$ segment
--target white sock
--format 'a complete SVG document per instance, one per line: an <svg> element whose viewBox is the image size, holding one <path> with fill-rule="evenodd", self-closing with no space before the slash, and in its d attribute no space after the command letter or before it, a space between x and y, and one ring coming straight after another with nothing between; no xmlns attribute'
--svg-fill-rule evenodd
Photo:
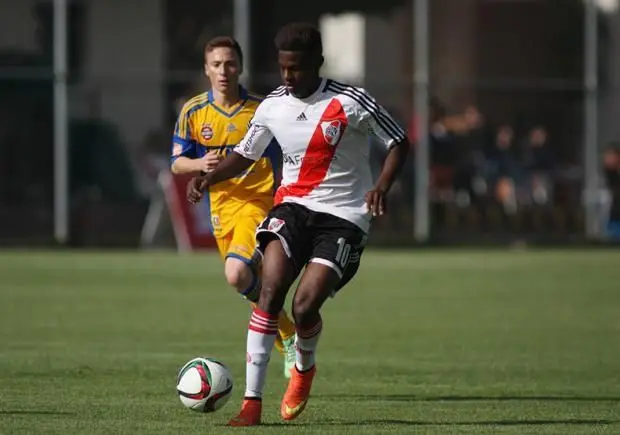
<svg viewBox="0 0 620 435"><path fill-rule="evenodd" d="M261 398L263 392L268 365L270 357L276 338L277 330L278 314L269 314L255 307L252 313L248 328L247 345L246 386L245 397L250 398Z"/></svg>
<svg viewBox="0 0 620 435"><path fill-rule="evenodd" d="M301 328L297 325L295 346L296 348L296 368L300 371L306 371L312 368L315 364L315 354L322 327L322 321L320 318L319 321L314 325L308 328Z"/></svg>

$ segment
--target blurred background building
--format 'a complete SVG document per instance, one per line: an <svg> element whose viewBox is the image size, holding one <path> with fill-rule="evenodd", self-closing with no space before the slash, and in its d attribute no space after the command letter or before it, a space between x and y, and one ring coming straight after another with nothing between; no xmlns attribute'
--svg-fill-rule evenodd
<svg viewBox="0 0 620 435"><path fill-rule="evenodd" d="M429 151L430 243L574 242L585 241L584 148L596 154L600 177L590 184L598 187L589 194L600 219L599 240L620 239L620 30L620 14L615 0L597 0L598 81L596 143L584 143L584 78L585 2L581 0L429 0ZM177 112L186 99L208 87L202 73L204 42L217 35L234 33L234 1L175 0L68 0L68 68L70 184L70 244L76 246L137 246L159 172L167 168L171 133ZM54 145L53 2L49 0L0 0L0 244L53 244ZM420 130L414 108L414 1L390 0L368 3L338 0L297 3L278 0L260 0L251 9L247 86L264 94L279 84L273 38L280 26L290 21L313 21L323 30L327 75L368 88L407 128L415 148ZM372 238L377 243L413 243L414 155L393 191L390 215L378 222ZM384 156L376 149L376 170Z"/></svg>

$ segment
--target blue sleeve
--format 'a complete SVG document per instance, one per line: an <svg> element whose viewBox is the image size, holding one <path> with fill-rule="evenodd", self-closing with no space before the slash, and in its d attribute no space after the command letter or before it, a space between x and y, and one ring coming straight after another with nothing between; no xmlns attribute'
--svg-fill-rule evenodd
<svg viewBox="0 0 620 435"><path fill-rule="evenodd" d="M186 110L182 110L179 116L175 126L172 142L171 159L171 165L178 157L197 158L197 145L196 141L192 139L190 120L191 113Z"/></svg>

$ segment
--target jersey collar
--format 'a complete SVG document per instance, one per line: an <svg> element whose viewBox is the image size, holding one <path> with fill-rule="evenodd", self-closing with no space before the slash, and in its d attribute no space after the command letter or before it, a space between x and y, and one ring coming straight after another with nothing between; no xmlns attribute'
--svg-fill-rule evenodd
<svg viewBox="0 0 620 435"><path fill-rule="evenodd" d="M288 93L289 96L296 99L303 101L308 101L313 99L324 92L327 87L328 81L326 78L321 78L321 82L317 88L313 93L308 96L304 98L300 98L296 97L290 93Z"/></svg>
<svg viewBox="0 0 620 435"><path fill-rule="evenodd" d="M239 85L239 91L240 101L233 107L231 111L227 111L216 104L214 100L214 96L212 90L209 90L207 94L209 104L220 113L228 117L232 117L238 113L243 107L248 99L248 92L243 86Z"/></svg>

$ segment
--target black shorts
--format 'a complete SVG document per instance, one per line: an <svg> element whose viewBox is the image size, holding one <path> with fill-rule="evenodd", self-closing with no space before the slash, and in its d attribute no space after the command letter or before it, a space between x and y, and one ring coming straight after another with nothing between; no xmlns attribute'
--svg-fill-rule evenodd
<svg viewBox="0 0 620 435"><path fill-rule="evenodd" d="M305 265L311 262L320 263L333 269L340 276L340 281L334 291L337 291L346 285L357 273L367 237L365 233L359 227L348 221L330 214L315 212L301 205L292 203L283 203L273 208L263 222L258 226L256 235L258 251L262 254L268 243L277 237L281 242L287 255L294 262L296 277Z"/></svg>

